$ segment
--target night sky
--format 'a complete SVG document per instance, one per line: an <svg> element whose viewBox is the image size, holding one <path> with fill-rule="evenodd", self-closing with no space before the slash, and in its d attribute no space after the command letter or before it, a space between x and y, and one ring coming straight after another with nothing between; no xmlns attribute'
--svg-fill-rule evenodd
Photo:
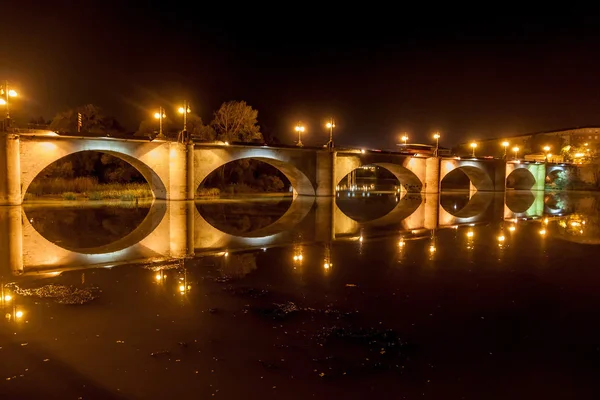
<svg viewBox="0 0 600 400"><path fill-rule="evenodd" d="M6 5L4 22L0 28L0 78L12 80L22 95L17 106L23 115L51 118L57 111L86 103L98 104L132 130L161 104L170 112L185 98L206 122L223 101L244 100L258 110L262 131L288 144L294 140L293 127L301 119L307 126L304 142L320 146L328 139L324 123L329 114L336 117L336 143L388 149L399 141L400 132L408 131L411 142L427 142L434 130L442 131L442 144L450 145L463 141L569 127L600 124L600 74L598 68L600 29L596 17L565 15L550 17L463 17L404 14L381 6L370 10L291 10L293 4L282 3L275 9L210 8L203 3L171 2L150 9L151 5L84 1L22 7L16 1Z"/></svg>

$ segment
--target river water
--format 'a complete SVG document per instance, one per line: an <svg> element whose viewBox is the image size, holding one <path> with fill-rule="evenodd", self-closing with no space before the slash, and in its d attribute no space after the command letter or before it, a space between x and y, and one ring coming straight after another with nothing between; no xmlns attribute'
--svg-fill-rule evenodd
<svg viewBox="0 0 600 400"><path fill-rule="evenodd" d="M334 199L282 198L204 201L193 203L62 203L0 208L0 273L2 280L2 316L0 328L0 398L88 399L153 398L297 399L316 398L470 399L597 398L600 393L600 266L600 197L596 194L512 192L505 194L446 193L440 196L400 195L342 192Z"/></svg>

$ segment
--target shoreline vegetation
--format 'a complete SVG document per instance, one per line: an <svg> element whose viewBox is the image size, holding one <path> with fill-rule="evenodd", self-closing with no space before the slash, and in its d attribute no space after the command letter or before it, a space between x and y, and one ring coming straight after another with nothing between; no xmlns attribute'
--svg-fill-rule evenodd
<svg viewBox="0 0 600 400"><path fill-rule="evenodd" d="M33 181L25 194L25 202L38 201L100 201L104 200L117 201L131 201L152 200L154 196L148 183L98 183L94 177L78 177L73 179L53 178ZM225 198L233 196L238 197L244 197L248 196L255 197L291 196L291 193L279 191L275 192L261 190L244 184L229 184L222 189L216 188L199 188L196 194L196 199L208 199Z"/></svg>

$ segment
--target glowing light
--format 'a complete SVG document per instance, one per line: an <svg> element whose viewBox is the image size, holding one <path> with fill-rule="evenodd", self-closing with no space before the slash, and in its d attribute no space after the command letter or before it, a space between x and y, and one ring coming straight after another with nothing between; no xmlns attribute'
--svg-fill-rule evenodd
<svg viewBox="0 0 600 400"><path fill-rule="evenodd" d="M3 99L0 99L0 105L5 105L6 103L7 102Z"/></svg>
<svg viewBox="0 0 600 400"><path fill-rule="evenodd" d="M299 254L301 255L298 255L298 260L301 261L303 260L303 255Z"/></svg>
<svg viewBox="0 0 600 400"><path fill-rule="evenodd" d="M359 242L362 242L363 241L363 237L361 235L359 238Z"/></svg>
<svg viewBox="0 0 600 400"><path fill-rule="evenodd" d="M584 142L584 146L588 147L586 146L590 145L586 142L585 144Z"/></svg>
<svg viewBox="0 0 600 400"><path fill-rule="evenodd" d="M514 232L516 229L516 227L514 226L510 226L509 229L509 231Z"/></svg>
<svg viewBox="0 0 600 400"><path fill-rule="evenodd" d="M326 125L327 128L335 128L336 124L335 126L335 123L328 122Z"/></svg>
<svg viewBox="0 0 600 400"><path fill-rule="evenodd" d="M477 147L477 143L473 142L470 144L470 147L474 149L475 148Z"/></svg>
<svg viewBox="0 0 600 400"><path fill-rule="evenodd" d="M329 269L331 265L332 264L326 263L324 263L324 269Z"/></svg>
<svg viewBox="0 0 600 400"><path fill-rule="evenodd" d="M499 236L497 237L499 238L497 238L499 242L504 242L505 240L505 236L501 235Z"/></svg>
<svg viewBox="0 0 600 400"><path fill-rule="evenodd" d="M408 139L408 136L407 135L403 135L401 138L401 139L404 143L405 145Z"/></svg>
<svg viewBox="0 0 600 400"><path fill-rule="evenodd" d="M179 106L178 111L180 114L186 113L190 113L191 111L191 110L188 106L187 111L184 107L180 107Z"/></svg>
<svg viewBox="0 0 600 400"><path fill-rule="evenodd" d="M429 250L430 253L435 253L436 251L436 247L434 245L430 245Z"/></svg>
<svg viewBox="0 0 600 400"><path fill-rule="evenodd" d="M539 232L539 234L543 236L544 235L546 234L546 230L545 229L541 229Z"/></svg>
<svg viewBox="0 0 600 400"><path fill-rule="evenodd" d="M299 125L295 127L295 130L298 132L303 132L305 131L305 127L301 125Z"/></svg>
<svg viewBox="0 0 600 400"><path fill-rule="evenodd" d="M400 246L398 247L403 247L405 246L405 242L404 240L400 240L398 244Z"/></svg>
<svg viewBox="0 0 600 400"><path fill-rule="evenodd" d="M365 151L364 149L363 149L361 149L361 153L363 153L364 155Z"/></svg>
<svg viewBox="0 0 600 400"><path fill-rule="evenodd" d="M435 133L433 136L435 140L436 138L436 140L440 138L440 134L439 133Z"/></svg>
<svg viewBox="0 0 600 400"><path fill-rule="evenodd" d="M516 153L521 149L517 146L516 146L512 148L512 151Z"/></svg>
<svg viewBox="0 0 600 400"><path fill-rule="evenodd" d="M180 285L179 287L179 291L182 292L186 291L185 290L185 286L184 285Z"/></svg>
<svg viewBox="0 0 600 400"><path fill-rule="evenodd" d="M502 146L506 148L511 144L507 141L503 141L505 142L502 142Z"/></svg>
<svg viewBox="0 0 600 400"><path fill-rule="evenodd" d="M9 295L5 295L4 299L7 303L8 302L12 300L12 296Z"/></svg>
<svg viewBox="0 0 600 400"><path fill-rule="evenodd" d="M547 145L543 147L543 150L547 152L550 150L550 146L547 146Z"/></svg>
<svg viewBox="0 0 600 400"><path fill-rule="evenodd" d="M22 318L24 314L22 311L18 311L15 313L15 317L18 318Z"/></svg>
<svg viewBox="0 0 600 400"><path fill-rule="evenodd" d="M224 142L225 145L229 145L229 142L227 141Z"/></svg>
<svg viewBox="0 0 600 400"><path fill-rule="evenodd" d="M547 225L549 223L549 219L547 218L546 217L543 221L543 223Z"/></svg>
<svg viewBox="0 0 600 400"><path fill-rule="evenodd" d="M573 221L572 223L571 221L571 226L576 227L580 226L581 224L579 222Z"/></svg>
<svg viewBox="0 0 600 400"><path fill-rule="evenodd" d="M467 237L472 238L474 236L474 232L470 230L467 232Z"/></svg>
<svg viewBox="0 0 600 400"><path fill-rule="evenodd" d="M161 114L158 112L157 111L154 115L155 118L157 119L161 118Z"/></svg>
<svg viewBox="0 0 600 400"><path fill-rule="evenodd" d="M585 153L577 153L573 156L576 158L580 158L585 156Z"/></svg>
<svg viewBox="0 0 600 400"><path fill-rule="evenodd" d="M155 276L155 278L157 281L161 281L162 279L160 272L159 274L158 272Z"/></svg>
<svg viewBox="0 0 600 400"><path fill-rule="evenodd" d="M11 97L15 97L17 96L17 92L14 90L12 89L8 91L9 96Z"/></svg>
<svg viewBox="0 0 600 400"><path fill-rule="evenodd" d="M228 257L229 253L227 252L225 252L224 255L224 257Z"/></svg>

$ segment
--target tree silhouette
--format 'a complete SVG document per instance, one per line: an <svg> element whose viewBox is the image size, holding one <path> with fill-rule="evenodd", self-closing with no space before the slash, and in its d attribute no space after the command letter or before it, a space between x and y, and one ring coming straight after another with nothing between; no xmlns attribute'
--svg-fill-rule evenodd
<svg viewBox="0 0 600 400"><path fill-rule="evenodd" d="M264 140L259 128L257 120L258 111L247 105L245 101L230 101L222 104L220 108L214 114L214 118L211 125L214 129L219 140L230 142L243 142L262 141Z"/></svg>

